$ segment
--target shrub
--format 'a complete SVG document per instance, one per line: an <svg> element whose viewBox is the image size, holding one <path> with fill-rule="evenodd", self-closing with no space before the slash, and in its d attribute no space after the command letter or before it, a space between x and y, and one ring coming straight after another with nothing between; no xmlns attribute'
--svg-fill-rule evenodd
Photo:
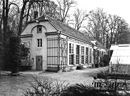
<svg viewBox="0 0 130 96"><path fill-rule="evenodd" d="M9 53L8 53L10 57L9 60L9 62L11 66L11 72L13 73L17 73L19 71L20 57L20 38L18 37L12 37L10 38L9 49Z"/></svg>
<svg viewBox="0 0 130 96"><path fill-rule="evenodd" d="M102 56L99 63L100 67L107 66L109 65L109 59L108 55L104 55L103 58Z"/></svg>
<svg viewBox="0 0 130 96"><path fill-rule="evenodd" d="M29 48L26 48L23 44L22 46L21 41L19 37L13 36L9 38L8 42L5 47L4 50L4 57L5 69L10 70L11 71L11 75L15 75L14 74L19 72L19 69L21 62L22 59L27 57L29 52Z"/></svg>
<svg viewBox="0 0 130 96"><path fill-rule="evenodd" d="M30 56L29 55L30 49L23 44L21 44L20 47L20 58L21 56L20 60L21 58L20 71L23 70L21 71L30 70L31 69L30 62L29 63Z"/></svg>
<svg viewBox="0 0 130 96"><path fill-rule="evenodd" d="M42 78L36 77L32 77L34 78L34 82L31 82L30 85L31 85L29 89L28 89L24 92L24 96L115 96L115 94L114 93L110 93L105 91L101 91L96 89L93 87L81 84L76 84L68 86L69 85L64 83L66 82L57 82L59 81L53 82L56 81L50 78L45 77L41 79ZM117 96L119 96L118 94Z"/></svg>
<svg viewBox="0 0 130 96"><path fill-rule="evenodd" d="M22 44L20 45L21 57L22 58L27 58L29 52L29 48Z"/></svg>
<svg viewBox="0 0 130 96"><path fill-rule="evenodd" d="M69 85L64 82L59 82L56 80L46 77L43 78L42 76L41 78L39 77L33 76L34 80L34 81L30 83L31 86L24 92L24 96L130 96L130 94L126 93L125 94L121 93L119 93L119 92L115 90L116 91L109 91L109 89L105 90L100 90L99 88L99 90L91 86L86 85L82 84L76 84L68 86Z"/></svg>
<svg viewBox="0 0 130 96"><path fill-rule="evenodd" d="M104 66L108 66L109 64L110 59L108 55L104 55L103 58L103 60Z"/></svg>
<svg viewBox="0 0 130 96"><path fill-rule="evenodd" d="M65 82L59 82L54 80L50 78L45 77L41 79L42 78L36 77L32 77L34 78L34 82L30 83L31 87L32 88L28 89L24 92L24 96L61 96L62 91L66 89L68 85L69 84L65 84Z"/></svg>
<svg viewBox="0 0 130 96"><path fill-rule="evenodd" d="M111 94L107 92L104 92L97 90L93 87L81 84L75 84L70 86L68 88L62 92L61 96L116 96L113 94Z"/></svg>

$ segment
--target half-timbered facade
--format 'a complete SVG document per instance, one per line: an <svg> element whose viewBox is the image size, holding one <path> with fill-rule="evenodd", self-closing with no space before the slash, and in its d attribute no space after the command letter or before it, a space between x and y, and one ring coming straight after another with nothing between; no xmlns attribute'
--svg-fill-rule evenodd
<svg viewBox="0 0 130 96"><path fill-rule="evenodd" d="M99 57L103 55L106 51L104 47L97 41L94 39L89 37L89 36L82 33L66 25L59 21L47 16L48 17L42 16L33 21L29 23L22 33L20 37L23 44L24 44L30 48L29 61L30 62L29 64L31 65L33 70L49 70L53 71L62 70L66 71L71 69L74 66L76 66L80 64L88 66L92 66L90 65L94 64L94 59L97 60L101 59ZM95 46L91 41L95 41L94 40L97 42ZM95 57L95 54L97 54L97 57Z"/></svg>

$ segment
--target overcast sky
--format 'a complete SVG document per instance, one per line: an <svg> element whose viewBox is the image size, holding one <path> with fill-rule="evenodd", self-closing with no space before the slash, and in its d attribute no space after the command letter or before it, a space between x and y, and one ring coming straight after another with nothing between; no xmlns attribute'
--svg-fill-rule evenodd
<svg viewBox="0 0 130 96"><path fill-rule="evenodd" d="M77 1L77 7L80 9L87 10L88 12L94 9L99 8L103 8L105 12L107 12L109 14L114 14L119 16L125 19L127 23L129 23L130 25L130 0L74 0ZM55 1L57 0L53 0Z"/></svg>

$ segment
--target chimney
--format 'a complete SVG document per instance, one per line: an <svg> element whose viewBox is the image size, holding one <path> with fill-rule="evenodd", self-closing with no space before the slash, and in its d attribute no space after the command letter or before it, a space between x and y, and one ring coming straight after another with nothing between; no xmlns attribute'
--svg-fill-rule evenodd
<svg viewBox="0 0 130 96"><path fill-rule="evenodd" d="M34 18L35 20L38 16L38 11L34 11Z"/></svg>

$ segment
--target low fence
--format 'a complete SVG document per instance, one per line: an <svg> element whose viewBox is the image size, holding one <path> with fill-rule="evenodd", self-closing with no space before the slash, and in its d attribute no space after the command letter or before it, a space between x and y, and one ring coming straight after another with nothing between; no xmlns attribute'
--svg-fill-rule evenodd
<svg viewBox="0 0 130 96"><path fill-rule="evenodd" d="M94 88L99 89L97 90L106 91L104 90L109 91L116 91L114 90L119 91L130 91L130 81L122 80L117 80L107 79L109 80L101 79L96 79L98 80L94 80L92 84Z"/></svg>

